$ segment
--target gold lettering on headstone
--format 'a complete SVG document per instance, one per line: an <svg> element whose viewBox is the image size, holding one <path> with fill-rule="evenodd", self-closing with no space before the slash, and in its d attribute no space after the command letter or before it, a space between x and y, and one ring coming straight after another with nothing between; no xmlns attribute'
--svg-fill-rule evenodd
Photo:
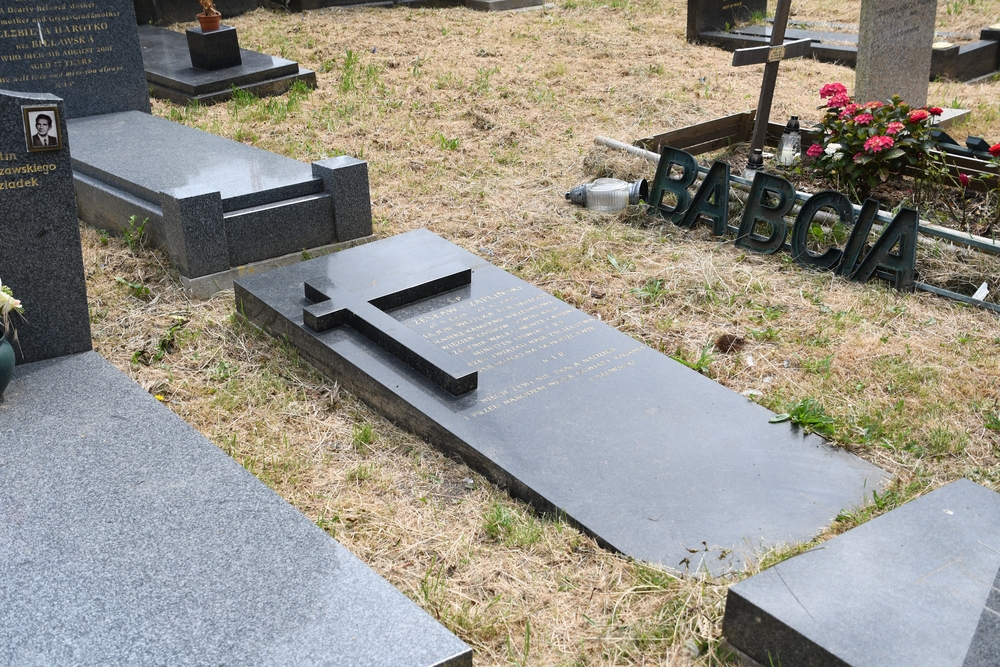
<svg viewBox="0 0 1000 667"><path fill-rule="evenodd" d="M86 76L118 72L125 68L110 61L114 46L108 34L112 19L119 18L121 11L101 11L96 2L36 2L22 6L7 7L0 14L0 40L6 41L8 54L0 55L0 62L32 61L28 66L30 73L0 78L0 82L5 84L29 81L52 81L54 89L63 88L73 85L72 79Z"/></svg>

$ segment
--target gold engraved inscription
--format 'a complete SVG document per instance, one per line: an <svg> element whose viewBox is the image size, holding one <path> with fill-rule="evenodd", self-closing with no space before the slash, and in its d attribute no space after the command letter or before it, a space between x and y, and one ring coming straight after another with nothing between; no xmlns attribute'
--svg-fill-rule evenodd
<svg viewBox="0 0 1000 667"><path fill-rule="evenodd" d="M47 81L55 89L71 87L79 78L122 71L124 67L115 63L110 56L115 50L108 23L120 17L121 11L101 11L95 2L65 3L67 2L28 2L23 6L10 6L0 9L0 48L6 52L0 55L0 62L21 65L0 78L0 84Z"/></svg>
<svg viewBox="0 0 1000 667"><path fill-rule="evenodd" d="M462 356L470 366L482 373L531 356L538 362L538 375L478 398L479 407L465 418L475 418L541 394L564 383L582 380L597 381L636 363L631 357L645 347L633 342L625 349L611 347L572 358L560 345L596 330L596 323L563 302L545 293L524 294L525 288L516 286L507 290L456 304L431 314L413 319L409 324L426 338L446 351Z"/></svg>

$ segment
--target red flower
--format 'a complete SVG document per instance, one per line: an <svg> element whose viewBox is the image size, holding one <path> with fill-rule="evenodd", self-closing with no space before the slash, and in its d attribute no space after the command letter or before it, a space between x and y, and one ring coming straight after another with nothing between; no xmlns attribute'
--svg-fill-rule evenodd
<svg viewBox="0 0 1000 667"><path fill-rule="evenodd" d="M824 148L818 143L812 143L807 150L807 155L811 157L816 157L824 153ZM1000 144L997 145L1000 147Z"/></svg>
<svg viewBox="0 0 1000 667"><path fill-rule="evenodd" d="M929 113L925 110L919 109L909 114L909 121L912 123L916 123L925 120L929 117Z"/></svg>
<svg viewBox="0 0 1000 667"><path fill-rule="evenodd" d="M864 150L870 153L877 153L893 147L894 141L891 137L880 135L876 135L867 140L864 145Z"/></svg>
<svg viewBox="0 0 1000 667"><path fill-rule="evenodd" d="M826 99L834 96L838 94L845 94L846 96L847 91L846 87L840 83L830 83L823 86L820 91L820 95L821 99Z"/></svg>
<svg viewBox="0 0 1000 667"><path fill-rule="evenodd" d="M967 188L970 182L970 178L967 174L963 173L959 173L959 181L963 188Z"/></svg>
<svg viewBox="0 0 1000 667"><path fill-rule="evenodd" d="M851 103L850 97L844 92L842 93L837 93L832 96L827 103L829 108L840 108L845 107Z"/></svg>
<svg viewBox="0 0 1000 667"><path fill-rule="evenodd" d="M997 143L988 149L991 156L996 157L1000 157L1000 143Z"/></svg>
<svg viewBox="0 0 1000 667"><path fill-rule="evenodd" d="M930 107L927 109L931 115L939 116L943 114L943 109L939 107Z"/></svg>
<svg viewBox="0 0 1000 667"><path fill-rule="evenodd" d="M873 118L872 114L866 113L862 113L857 116L853 119L856 124L861 125L867 125L872 122Z"/></svg>
<svg viewBox="0 0 1000 667"><path fill-rule="evenodd" d="M896 121L892 121L887 126L886 133L889 135L894 135L905 128L903 123Z"/></svg>

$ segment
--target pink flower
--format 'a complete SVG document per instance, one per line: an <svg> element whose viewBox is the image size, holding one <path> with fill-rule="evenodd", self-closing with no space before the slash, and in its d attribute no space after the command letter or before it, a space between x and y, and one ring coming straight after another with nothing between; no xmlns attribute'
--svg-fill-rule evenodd
<svg viewBox="0 0 1000 667"><path fill-rule="evenodd" d="M963 173L959 173L959 181L963 188L967 188L970 182L970 178L967 174Z"/></svg>
<svg viewBox="0 0 1000 667"><path fill-rule="evenodd" d="M851 103L846 106L843 110L838 117L842 120L849 120L853 115L855 113L863 107L857 104Z"/></svg>
<svg viewBox="0 0 1000 667"><path fill-rule="evenodd" d="M847 94L847 89L843 84L834 82L836 83L830 83L823 86L820 91L820 95L821 99L826 99L834 96L838 94Z"/></svg>
<svg viewBox="0 0 1000 667"><path fill-rule="evenodd" d="M821 144L817 143L812 143L807 150L807 155L810 157L816 157L824 153L824 150ZM1000 147L1000 144L997 145Z"/></svg>
<svg viewBox="0 0 1000 667"><path fill-rule="evenodd" d="M886 133L889 135L894 135L905 128L903 123L896 121L892 121L887 126Z"/></svg>
<svg viewBox="0 0 1000 667"><path fill-rule="evenodd" d="M829 108L841 108L846 106L851 103L849 96L845 93L837 93L832 96L827 103Z"/></svg>
<svg viewBox="0 0 1000 667"><path fill-rule="evenodd" d="M991 156L996 157L1000 157L1000 143L997 143L988 149Z"/></svg>
<svg viewBox="0 0 1000 667"><path fill-rule="evenodd" d="M943 114L943 109L939 107L930 107L927 109L929 113L933 115L938 116Z"/></svg>
<svg viewBox="0 0 1000 667"><path fill-rule="evenodd" d="M893 147L895 141L890 137L881 135L877 135L869 138L864 145L864 150L870 153L877 153Z"/></svg>
<svg viewBox="0 0 1000 667"><path fill-rule="evenodd" d="M884 105L881 101L870 101L863 106L868 109L877 109L883 107Z"/></svg>
<svg viewBox="0 0 1000 667"><path fill-rule="evenodd" d="M854 155L852 159L854 162L858 162L863 155L863 153L859 152Z"/></svg>
<svg viewBox="0 0 1000 667"><path fill-rule="evenodd" d="M919 109L909 114L909 121L912 123L916 123L925 120L929 117L929 113L925 110Z"/></svg>
<svg viewBox="0 0 1000 667"><path fill-rule="evenodd" d="M856 124L861 125L867 125L872 122L873 118L871 114L867 113L863 113L858 115L853 119Z"/></svg>

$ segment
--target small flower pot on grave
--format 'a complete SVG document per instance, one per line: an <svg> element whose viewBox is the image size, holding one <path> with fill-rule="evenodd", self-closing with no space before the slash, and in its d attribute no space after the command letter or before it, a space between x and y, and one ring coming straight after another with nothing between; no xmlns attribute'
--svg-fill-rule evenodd
<svg viewBox="0 0 1000 667"><path fill-rule="evenodd" d="M221 14L217 13L214 15L207 15L204 13L199 13L196 17L203 32L209 32L219 30L221 23Z"/></svg>
<svg viewBox="0 0 1000 667"><path fill-rule="evenodd" d="M4 337L0 337L0 400L2 400L3 394L12 378L15 365L15 354L12 346Z"/></svg>

